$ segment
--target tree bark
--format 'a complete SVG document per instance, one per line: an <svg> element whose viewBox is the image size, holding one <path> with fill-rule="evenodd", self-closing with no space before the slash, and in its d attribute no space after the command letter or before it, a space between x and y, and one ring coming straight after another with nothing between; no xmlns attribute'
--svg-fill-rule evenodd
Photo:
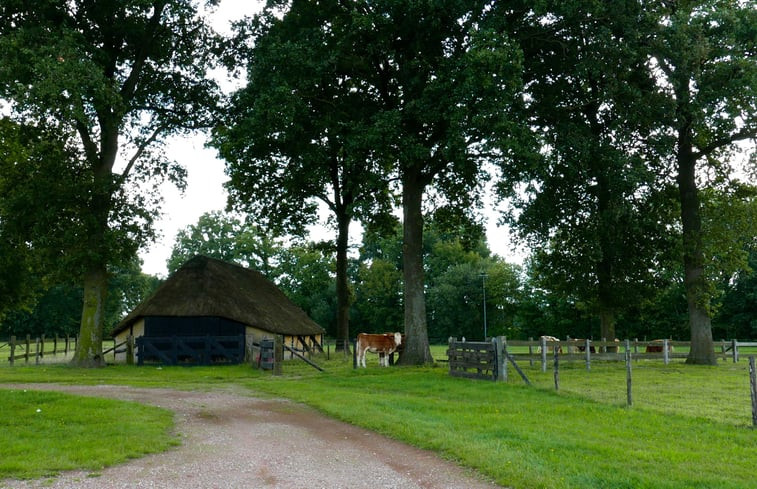
<svg viewBox="0 0 757 489"><path fill-rule="evenodd" d="M349 217L342 215L337 216L338 224L338 230L336 250L336 281L337 303L337 315L336 319L337 339L336 350L350 353L349 340L350 336L349 327L349 321L350 297L348 271L348 257L349 227L350 221Z"/></svg>
<svg viewBox="0 0 757 489"><path fill-rule="evenodd" d="M696 163L689 124L685 124L679 131L679 136L677 157L679 193L680 197L683 240L684 281L686 293L691 335L691 349L686 362L692 364L717 365L717 360L714 349L709 308L709 294L704 271L704 257L702 239L702 229L698 191L696 184Z"/></svg>
<svg viewBox="0 0 757 489"><path fill-rule="evenodd" d="M426 312L424 288L423 247L423 232L422 199L425 186L419 176L407 171L403 177L403 255L404 303L404 324L406 341L399 363L406 365L421 365L433 363L429 345Z"/></svg>
<svg viewBox="0 0 757 489"><path fill-rule="evenodd" d="M107 289L107 272L105 264L92 266L84 275L84 292L82 316L80 326L79 339L76 345L76 349L71 363L76 366L83 367L99 367L104 366L102 351L103 330Z"/></svg>

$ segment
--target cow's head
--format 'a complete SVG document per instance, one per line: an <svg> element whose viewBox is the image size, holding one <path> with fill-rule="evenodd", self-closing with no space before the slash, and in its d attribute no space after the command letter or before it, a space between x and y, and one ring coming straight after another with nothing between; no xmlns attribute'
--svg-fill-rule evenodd
<svg viewBox="0 0 757 489"><path fill-rule="evenodd" d="M398 332L395 332L394 335L395 345L399 346L401 344L402 340L402 334Z"/></svg>

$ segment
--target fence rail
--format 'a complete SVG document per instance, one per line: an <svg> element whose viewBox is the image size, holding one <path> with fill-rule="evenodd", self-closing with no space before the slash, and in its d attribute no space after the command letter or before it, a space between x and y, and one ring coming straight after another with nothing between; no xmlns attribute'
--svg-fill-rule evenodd
<svg viewBox="0 0 757 489"><path fill-rule="evenodd" d="M23 360L27 364L32 360L37 364L41 363L42 359L46 356L67 355L75 350L77 339L76 337L57 337L47 338L43 335L40 337L32 338L29 334L24 338L19 339L15 336L11 336L8 341L0 344L0 349L4 348L8 348L9 352L7 359L10 365L14 365L17 360Z"/></svg>

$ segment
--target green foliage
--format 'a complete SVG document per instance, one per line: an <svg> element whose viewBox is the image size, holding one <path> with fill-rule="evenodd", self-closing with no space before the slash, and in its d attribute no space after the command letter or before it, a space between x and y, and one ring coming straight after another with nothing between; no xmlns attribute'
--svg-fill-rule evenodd
<svg viewBox="0 0 757 489"><path fill-rule="evenodd" d="M317 323L326 329L328 334L335 336L336 330L335 315L336 305L336 298L334 282L334 273L335 265L333 257L318 247L312 245L305 244L292 246L281 250L275 271L277 284L292 301L299 306Z"/></svg>
<svg viewBox="0 0 757 489"><path fill-rule="evenodd" d="M273 279L272 260L279 251L280 247L275 239L270 238L266 233L257 227L246 225L239 218L218 212L212 212L201 215L197 223L188 226L177 233L172 251L167 263L167 267L169 274L174 272L187 261L198 254L238 264L258 271Z"/></svg>
<svg viewBox="0 0 757 489"><path fill-rule="evenodd" d="M29 390L16 390L0 389L0 402L6 415L0 418L0 428L4 435L0 450L0 479L11 478L27 479L52 476L62 471L82 469L94 471L151 453L160 452L179 442L169 433L173 423L173 414L167 410L134 403Z"/></svg>
<svg viewBox="0 0 757 489"><path fill-rule="evenodd" d="M54 336L78 335L82 306L83 291L78 284L54 282L49 287L36 290L37 297L30 303L29 309L15 309L0 321L0 336L15 335L19 337L28 334L34 336L46 335L48 338ZM151 294L161 284L158 278L141 273L141 261L135 258L128 266L112 268L108 285L109 291L104 322L107 332L119 322L123 317Z"/></svg>
<svg viewBox="0 0 757 489"><path fill-rule="evenodd" d="M723 296L719 300L718 313L713 320L713 335L718 338L757 338L757 249L753 248L749 256L749 269L740 271L729 283L725 284Z"/></svg>
<svg viewBox="0 0 757 489"><path fill-rule="evenodd" d="M19 231L20 240L55 256L51 262L84 285L81 331L82 344L74 361L98 366L107 288L108 265L124 266L153 235L152 226L161 194L153 190L166 179L183 182L184 170L167 158L160 146L167 136L211 125L220 94L216 83L206 76L219 54L220 40L198 14L195 3L178 0L153 3L136 0L118 2L45 0L37 3L11 1L0 4L0 97L10 102L7 106L14 121L26 127L52 128L54 148L66 152L64 159L43 152L37 168L21 160L14 163L19 177L40 190L35 194L21 192L24 196L39 195L38 205L47 211L40 216L56 215L53 225L33 235L26 229ZM124 164L116 165L119 155Z"/></svg>

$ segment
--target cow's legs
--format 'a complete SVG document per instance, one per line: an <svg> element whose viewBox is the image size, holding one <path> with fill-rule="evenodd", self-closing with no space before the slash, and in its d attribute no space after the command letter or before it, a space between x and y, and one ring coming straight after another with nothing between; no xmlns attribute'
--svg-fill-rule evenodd
<svg viewBox="0 0 757 489"><path fill-rule="evenodd" d="M363 367L364 368L366 368L366 355L368 348L361 348L359 352L359 365Z"/></svg>

